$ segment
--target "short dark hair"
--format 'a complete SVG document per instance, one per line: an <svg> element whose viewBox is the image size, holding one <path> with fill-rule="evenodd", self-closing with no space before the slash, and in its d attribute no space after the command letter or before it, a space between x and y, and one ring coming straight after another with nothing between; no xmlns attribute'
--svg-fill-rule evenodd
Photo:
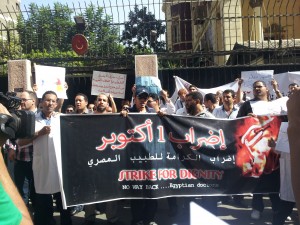
<svg viewBox="0 0 300 225"><path fill-rule="evenodd" d="M223 91L223 94L227 94L231 93L231 95L234 99L236 97L236 93L231 89L227 89Z"/></svg>
<svg viewBox="0 0 300 225"><path fill-rule="evenodd" d="M185 96L188 97L190 96L193 100L199 100L201 105L203 104L203 95L199 92L192 92L190 93L189 93Z"/></svg>
<svg viewBox="0 0 300 225"><path fill-rule="evenodd" d="M69 108L73 108L73 110L75 110L75 106L71 105L67 105L66 108L66 109Z"/></svg>
<svg viewBox="0 0 300 225"><path fill-rule="evenodd" d="M209 100L214 104L218 103L217 102L217 95L213 93L209 93L204 96L204 101L209 101Z"/></svg>
<svg viewBox="0 0 300 225"><path fill-rule="evenodd" d="M35 102L36 107L38 104L38 99L36 93L34 91L26 90L24 92L28 93L31 99L33 99Z"/></svg>
<svg viewBox="0 0 300 225"><path fill-rule="evenodd" d="M193 87L197 89L198 91L198 89L195 85L191 84L188 89L189 89Z"/></svg>
<svg viewBox="0 0 300 225"><path fill-rule="evenodd" d="M55 95L57 98L57 96L56 92L49 90L50 91L46 91L42 96L42 102L44 100L46 95L51 94Z"/></svg>
<svg viewBox="0 0 300 225"><path fill-rule="evenodd" d="M253 84L253 89L255 85L255 84L261 82L266 88L267 86L265 82L266 81L259 80L255 81Z"/></svg>
<svg viewBox="0 0 300 225"><path fill-rule="evenodd" d="M82 96L86 102L88 102L88 98L87 95L86 95L82 93L77 93L75 97L76 98L78 96Z"/></svg>
<svg viewBox="0 0 300 225"><path fill-rule="evenodd" d="M298 87L299 85L296 83L291 83L291 85L290 83L288 87L294 86Z"/></svg>
<svg viewBox="0 0 300 225"><path fill-rule="evenodd" d="M149 96L150 97L154 100L157 101L159 100L159 96L155 93L150 93Z"/></svg>

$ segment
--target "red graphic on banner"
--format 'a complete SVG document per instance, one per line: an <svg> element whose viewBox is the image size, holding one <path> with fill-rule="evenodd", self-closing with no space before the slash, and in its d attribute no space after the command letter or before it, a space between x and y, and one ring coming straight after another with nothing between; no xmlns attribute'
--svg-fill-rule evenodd
<svg viewBox="0 0 300 225"><path fill-rule="evenodd" d="M247 118L239 123L238 126L239 128L236 133L236 146L237 150L236 161L237 166L241 168L244 176L251 177L259 177L263 173L269 173L277 167L278 163L278 158L276 161L276 154L271 148L268 144L270 139L277 140L278 133L281 122L281 119L278 117L264 116ZM269 155L273 157L269 159ZM251 125L249 128L249 123Z"/></svg>

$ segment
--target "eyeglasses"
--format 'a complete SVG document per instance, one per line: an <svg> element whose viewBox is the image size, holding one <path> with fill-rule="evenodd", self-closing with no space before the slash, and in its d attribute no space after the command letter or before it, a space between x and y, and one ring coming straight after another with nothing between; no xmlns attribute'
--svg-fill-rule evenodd
<svg viewBox="0 0 300 225"><path fill-rule="evenodd" d="M22 102L27 102L29 100L33 100L31 99L22 98L21 101Z"/></svg>
<svg viewBox="0 0 300 225"><path fill-rule="evenodd" d="M128 110L130 108L128 107L122 107L122 110Z"/></svg>
<svg viewBox="0 0 300 225"><path fill-rule="evenodd" d="M66 110L66 112L73 112L73 110L71 108L70 110Z"/></svg>

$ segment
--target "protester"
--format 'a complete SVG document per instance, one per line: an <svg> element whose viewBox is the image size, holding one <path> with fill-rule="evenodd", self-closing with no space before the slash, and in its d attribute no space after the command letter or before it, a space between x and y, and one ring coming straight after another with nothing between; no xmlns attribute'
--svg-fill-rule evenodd
<svg viewBox="0 0 300 225"><path fill-rule="evenodd" d="M118 216L118 201L112 201L104 203L106 216L107 218L108 224L117 224L119 219ZM103 114L112 113L108 110L109 104L109 97L108 97L104 94L100 94L97 96L95 108L97 108L96 109L93 114ZM92 204L90 205L86 205L85 208L85 225L90 225L95 224L95 218L96 204ZM114 102L114 101L111 97L110 102Z"/></svg>
<svg viewBox="0 0 300 225"><path fill-rule="evenodd" d="M213 110L212 114L217 118L235 119L237 115L239 108L234 104L236 97L236 95L234 91L230 89L226 89L222 94L222 99L223 105L219 107L217 107Z"/></svg>
<svg viewBox="0 0 300 225"><path fill-rule="evenodd" d="M156 113L157 112L160 110L159 105L159 96L155 93L149 93L149 96L147 101L147 105L148 107L153 109Z"/></svg>
<svg viewBox="0 0 300 225"><path fill-rule="evenodd" d="M61 198L57 163L55 154L54 139L54 133L59 131L59 114L54 111L57 105L57 96L55 92L51 91L46 91L43 95L41 101L43 107L41 112L36 115L35 129L36 131L33 140L33 146L34 150L33 155L33 166L34 182L36 190L36 204L34 218L35 225L49 225L55 222L53 215L53 202L52 195L54 195L56 199L56 203L57 207L60 212L60 218L61 224L67 225L71 225L72 223L70 211L62 209L62 202Z"/></svg>
<svg viewBox="0 0 300 225"><path fill-rule="evenodd" d="M78 93L77 95L76 93L75 100L75 108L76 106L75 113L78 114L88 114L89 112L89 110L87 108L88 103L88 99L86 95L82 93Z"/></svg>
<svg viewBox="0 0 300 225"><path fill-rule="evenodd" d="M300 102L300 89L299 87L295 87L292 92L291 91L290 97L287 103L288 115L289 124L288 125L288 136L290 148L291 160L291 173L293 189L297 207L299 213L300 205L300 166L299 162L300 158L300 150L299 152L300 140L299 136L300 130L300 106L299 108Z"/></svg>
<svg viewBox="0 0 300 225"><path fill-rule="evenodd" d="M185 99L186 94L188 93L186 89L185 88L181 88L178 92L177 95L178 93L178 98L175 103L175 112L178 112L176 111L184 107Z"/></svg>
<svg viewBox="0 0 300 225"><path fill-rule="evenodd" d="M215 118L212 114L203 107L203 97L201 93L199 92L190 92L190 93L186 95L185 104L188 115L197 117L208 118ZM217 213L217 207L218 197L214 196L203 196L202 199L202 203L204 208L206 209L211 213L216 215ZM190 200L190 197L186 199ZM185 206L188 207L190 206Z"/></svg>
<svg viewBox="0 0 300 225"><path fill-rule="evenodd" d="M130 108L130 101L125 99L123 100L122 101L121 106L121 110L128 110L126 109Z"/></svg>
<svg viewBox="0 0 300 225"><path fill-rule="evenodd" d="M31 225L33 224L31 220L30 215L25 204L23 200L19 194L17 189L14 185L11 179L4 162L2 154L0 152L0 211L0 218L1 224L6 225ZM4 144L6 139L8 138L5 134L0 131L0 151L3 144ZM0 103L0 115L10 115L6 108Z"/></svg>
<svg viewBox="0 0 300 225"><path fill-rule="evenodd" d="M90 113L95 112L93 111L97 108L95 108L95 104L88 104L87 108L89 112Z"/></svg>
<svg viewBox="0 0 300 225"><path fill-rule="evenodd" d="M72 105L67 105L65 112L65 114L73 114L75 110L75 107Z"/></svg>
<svg viewBox="0 0 300 225"><path fill-rule="evenodd" d="M26 205L30 204L29 203L29 197L34 208L35 200L35 189L33 179L32 163L33 157L33 144L31 139L17 139L16 141L17 145L16 152L11 149L9 154L15 159L14 173L15 183L20 193L24 200ZM37 97L35 92L29 91L25 91L20 94L21 102L21 109L31 111L37 114Z"/></svg>
<svg viewBox="0 0 300 225"><path fill-rule="evenodd" d="M154 109L158 114L162 116L166 114L173 114L174 110L173 112L174 107L172 105L168 107L167 105L167 110L164 110L160 109L159 104L159 99L158 95L154 93L150 93L149 96L147 103L147 106L150 108ZM175 197L170 197L167 199L169 208L169 213L168 213L171 217L176 215L178 210L177 201Z"/></svg>
<svg viewBox="0 0 300 225"><path fill-rule="evenodd" d="M276 94L276 98L282 98L283 96L283 95L279 89L279 87L278 83L274 78L271 82L271 83ZM291 94L293 90L296 90L294 89L300 86L296 83L291 83L290 85L289 83L288 90L288 97L290 94L290 92Z"/></svg>
<svg viewBox="0 0 300 225"><path fill-rule="evenodd" d="M286 123L282 122L279 135L277 142L281 145L285 145L283 153L281 149L278 150L276 142L272 139L273 146L280 154L280 202L278 211L274 213L273 220L273 225L283 225L287 217L291 214L293 209L295 205L295 199L293 194L291 176L290 153L284 151L290 150L289 149L286 127ZM276 94L276 98L284 98L283 94L280 92L278 83L274 78L271 83ZM289 93L291 93L298 86L295 82L288 85ZM279 103L283 104L286 103L285 100ZM282 108L286 108L283 105Z"/></svg>
<svg viewBox="0 0 300 225"><path fill-rule="evenodd" d="M215 108L219 106L219 103L217 95L212 93L209 93L204 96L204 104L207 110L211 113L212 113Z"/></svg>
<svg viewBox="0 0 300 225"><path fill-rule="evenodd" d="M157 200L155 199L132 199L131 202L132 225L141 225L139 224L148 225L157 225L154 221L155 216L157 209ZM147 106L147 102L149 99L149 93L148 89L140 87L135 88L134 99L134 103L135 103L132 107L127 110L122 110L121 113L122 116L127 117L128 113L135 113L133 112L140 113L155 113L155 110L152 109Z"/></svg>
<svg viewBox="0 0 300 225"><path fill-rule="evenodd" d="M229 89L227 89L222 92L222 99L223 105L214 109L212 114L217 118L230 119L235 119L237 116L239 108L235 103L236 99L236 94L233 90ZM242 200L243 200L243 196L241 195L234 195L233 198L234 202L236 206L243 207L247 208L247 207ZM221 199L222 199L222 203L224 203L230 199L226 196L222 196Z"/></svg>
<svg viewBox="0 0 300 225"><path fill-rule="evenodd" d="M218 101L219 102L219 106L223 105L223 100L222 96L223 92L222 90L220 90L216 91L217 102Z"/></svg>
<svg viewBox="0 0 300 225"><path fill-rule="evenodd" d="M159 107L161 112L162 111L163 113L170 114L174 114L175 112L175 107L168 95L168 92L165 90L161 90L160 93L160 102Z"/></svg>
<svg viewBox="0 0 300 225"><path fill-rule="evenodd" d="M255 81L253 84L253 91L254 99L245 102L240 108L237 117L254 116L272 114L280 114L280 112L272 111L273 109L270 107L268 107L268 99L269 91L264 81ZM260 219L263 208L264 210L263 195L261 194L253 194L252 205L252 209L251 218L256 220ZM271 180L276 184L275 190L279 190L279 169L276 170L269 174L263 174L260 176L257 188L259 191L259 188L267 183ZM278 210L280 200L278 194L271 194L270 192L269 196L272 203L272 208L273 212L277 212ZM258 192L255 189L254 192Z"/></svg>
<svg viewBox="0 0 300 225"><path fill-rule="evenodd" d="M279 135L276 143L273 139L269 140L269 146L276 150L280 153L280 197L281 201L280 202L278 211L274 213L273 218L273 225L283 225L288 216L291 214L295 205L295 201L293 192L292 187L291 176L290 153L288 152L289 148L287 133L287 122L282 122L281 125Z"/></svg>
<svg viewBox="0 0 300 225"><path fill-rule="evenodd" d="M198 88L194 85L190 85L188 89L189 93L194 92L198 92Z"/></svg>

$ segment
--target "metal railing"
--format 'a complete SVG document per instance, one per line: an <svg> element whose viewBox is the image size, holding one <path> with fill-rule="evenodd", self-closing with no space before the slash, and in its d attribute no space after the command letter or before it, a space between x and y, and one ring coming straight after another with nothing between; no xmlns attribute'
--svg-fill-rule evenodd
<svg viewBox="0 0 300 225"><path fill-rule="evenodd" d="M262 65L295 64L300 63L300 29L296 28L300 21L300 0L221 0L211 1L189 0L140 0L133 1L99 0L91 2L81 2L65 5L58 3L51 5L38 6L33 4L22 6L20 10L16 7L7 6L0 9L0 73L5 75L7 59L29 59L40 64L62 66L66 67L69 74L75 75L89 73L94 69L111 70L130 69L134 68L134 54L158 54L159 68L163 70L205 67L250 66ZM77 55L72 48L72 38L76 34L83 34L89 42L89 51L83 55ZM83 27L75 23L74 16L83 16L85 23Z"/></svg>

